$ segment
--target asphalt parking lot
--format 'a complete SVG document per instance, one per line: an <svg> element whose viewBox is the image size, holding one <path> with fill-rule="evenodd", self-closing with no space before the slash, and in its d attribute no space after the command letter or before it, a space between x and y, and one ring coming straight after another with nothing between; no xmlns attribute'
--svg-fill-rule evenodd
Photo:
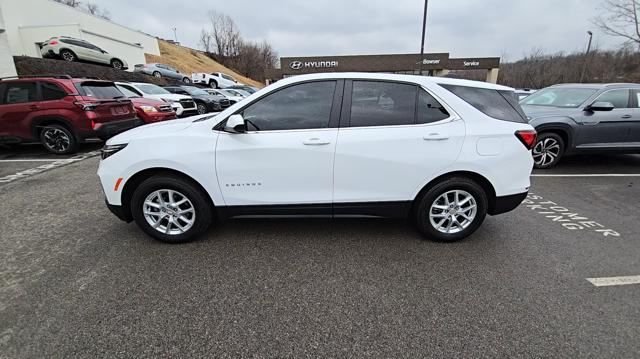
<svg viewBox="0 0 640 359"><path fill-rule="evenodd" d="M58 160L40 152L36 147L1 152L0 163L0 181L0 358L71 357L378 357L558 357L628 358L640 356L640 284L594 286L588 279L640 275L640 204L640 155L571 157L552 170L534 173L530 197L516 211L487 219L479 231L467 240L449 245L427 241L403 221L351 219L333 220L234 220L210 231L207 239L184 245L165 245L147 237L133 224L124 224L106 210L96 174L98 157L89 157L101 144L83 146L86 155L67 159L61 165L28 173L41 162L17 160ZM617 283L603 279L595 283Z"/></svg>

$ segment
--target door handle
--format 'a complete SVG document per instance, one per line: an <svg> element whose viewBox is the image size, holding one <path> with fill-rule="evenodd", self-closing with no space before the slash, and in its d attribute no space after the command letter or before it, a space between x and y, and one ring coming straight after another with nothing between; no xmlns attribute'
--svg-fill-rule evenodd
<svg viewBox="0 0 640 359"><path fill-rule="evenodd" d="M427 141L439 141L446 140L450 137L449 136L445 134L435 133L430 133L422 138Z"/></svg>
<svg viewBox="0 0 640 359"><path fill-rule="evenodd" d="M302 142L305 145L315 146L326 145L330 144L330 141L322 140L319 138L311 138Z"/></svg>
<svg viewBox="0 0 640 359"><path fill-rule="evenodd" d="M626 114L620 117L623 119L628 119L632 117L632 115L628 114Z"/></svg>

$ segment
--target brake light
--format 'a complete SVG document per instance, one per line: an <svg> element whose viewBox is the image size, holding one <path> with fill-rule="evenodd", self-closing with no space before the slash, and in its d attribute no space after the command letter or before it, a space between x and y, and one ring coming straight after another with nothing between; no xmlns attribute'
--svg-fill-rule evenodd
<svg viewBox="0 0 640 359"><path fill-rule="evenodd" d="M520 130L522 131L517 131L515 132L515 136L522 142L525 147L529 150L533 149L534 146L536 142L537 134L535 130Z"/></svg>
<svg viewBox="0 0 640 359"><path fill-rule="evenodd" d="M85 111L91 111L95 110L98 105L98 104L91 102L77 101L73 103Z"/></svg>
<svg viewBox="0 0 640 359"><path fill-rule="evenodd" d="M53 40L49 42L49 45L57 45L58 43L58 41L54 40Z"/></svg>

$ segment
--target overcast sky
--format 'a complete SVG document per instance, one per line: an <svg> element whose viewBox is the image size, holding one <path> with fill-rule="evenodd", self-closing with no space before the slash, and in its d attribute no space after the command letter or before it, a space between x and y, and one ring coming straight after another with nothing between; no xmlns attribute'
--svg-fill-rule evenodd
<svg viewBox="0 0 640 359"><path fill-rule="evenodd" d="M227 14L233 18L245 38L258 41L265 39L272 44L280 56L301 56L400 53L419 53L423 0L417 0L208 0L156 0L152 2L125 0L92 0L108 10L115 22L164 38L173 38L172 28L176 26L178 40L187 46L200 48L198 42L201 29L209 26L207 12L211 9ZM430 0L426 41L426 52L450 52L453 57L505 56L507 60L517 60L534 48L540 48L548 52L585 50L587 41L587 30L594 31L594 45L602 49L617 47L621 41L603 34L589 22L601 11L601 0Z"/></svg>

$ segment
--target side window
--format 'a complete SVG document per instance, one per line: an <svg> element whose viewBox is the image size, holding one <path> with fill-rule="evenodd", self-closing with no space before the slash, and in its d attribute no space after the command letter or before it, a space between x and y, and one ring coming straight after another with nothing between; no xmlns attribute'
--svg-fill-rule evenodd
<svg viewBox="0 0 640 359"><path fill-rule="evenodd" d="M3 104L13 104L31 102L37 101L37 87L36 82L16 82L18 83L7 84L6 89L3 100Z"/></svg>
<svg viewBox="0 0 640 359"><path fill-rule="evenodd" d="M336 84L335 80L300 84L285 88L267 96L252 104L243 111L243 116L247 122L248 129L253 131L328 128Z"/></svg>
<svg viewBox="0 0 640 359"><path fill-rule="evenodd" d="M612 103L615 108L629 108L629 89L618 89L616 90L611 90L604 93L597 98L594 102L607 102Z"/></svg>
<svg viewBox="0 0 640 359"><path fill-rule="evenodd" d="M223 74L222 73L222 77L228 80L233 81L235 80L231 77L227 75Z"/></svg>
<svg viewBox="0 0 640 359"><path fill-rule="evenodd" d="M441 84L441 86L454 94L481 112L490 117L500 120L512 122L527 123L526 116L521 108L513 91L503 90L454 85Z"/></svg>
<svg viewBox="0 0 640 359"><path fill-rule="evenodd" d="M126 97L131 98L139 97L143 96L129 86L117 85L117 87Z"/></svg>
<svg viewBox="0 0 640 359"><path fill-rule="evenodd" d="M632 90L633 96L635 101L634 106L636 108L640 108L640 90Z"/></svg>
<svg viewBox="0 0 640 359"><path fill-rule="evenodd" d="M449 114L445 108L432 96L428 93L422 89L419 89L418 102L418 107L417 114L416 123L421 124L435 122L443 120L449 117Z"/></svg>
<svg viewBox="0 0 640 359"><path fill-rule="evenodd" d="M366 81L354 81L353 85L350 124L351 127L396 125L405 125L414 124L416 103L416 93L417 87L414 85L386 82Z"/></svg>
<svg viewBox="0 0 640 359"><path fill-rule="evenodd" d="M41 82L42 100L45 101L59 100L67 96L67 93L57 85L53 83L47 82Z"/></svg>

